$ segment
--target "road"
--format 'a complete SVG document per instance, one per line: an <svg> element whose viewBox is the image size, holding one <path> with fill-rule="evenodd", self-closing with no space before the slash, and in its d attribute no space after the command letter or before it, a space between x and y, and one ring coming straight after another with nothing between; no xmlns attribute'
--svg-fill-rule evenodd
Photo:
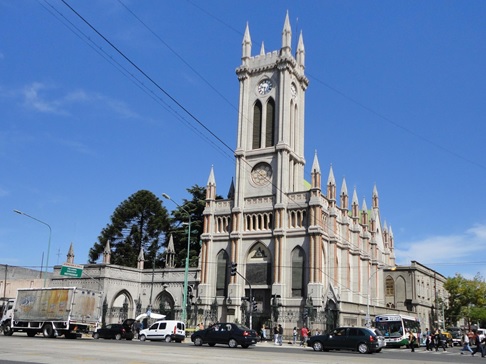
<svg viewBox="0 0 486 364"><path fill-rule="evenodd" d="M459 348L449 348L447 352L427 352L422 348L413 353L406 349L387 349L375 354L360 354L352 352L315 352L310 348L304 348L287 344L280 347L269 343L262 343L247 349L231 349L225 346L211 347L207 346L197 347L188 341L181 344L176 343L104 340L96 340L89 338L70 340L62 338L48 339L38 336L30 338L21 333L15 333L12 337L0 336L0 350L1 354L0 363L54 363L69 362L70 364L119 363L136 364L140 363L203 364L209 363L228 364L250 363L254 364L263 363L281 364L286 362L304 364L308 363L331 364L362 364L381 363L385 364L434 363L457 363L466 364L486 361L477 354L475 358L470 355L460 355Z"/></svg>

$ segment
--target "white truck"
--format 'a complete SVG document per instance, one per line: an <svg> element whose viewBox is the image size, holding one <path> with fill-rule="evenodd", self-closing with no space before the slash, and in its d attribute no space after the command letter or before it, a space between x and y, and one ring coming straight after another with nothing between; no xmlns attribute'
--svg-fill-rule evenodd
<svg viewBox="0 0 486 364"><path fill-rule="evenodd" d="M48 288L32 288L18 289L16 298L9 301L4 310L0 323L4 335L10 336L15 332L25 332L30 338L38 333L42 333L44 337L50 338L63 335L67 338L75 338L80 337L82 333L87 333L98 326L101 320L102 304L102 292L73 287L50 287Z"/></svg>

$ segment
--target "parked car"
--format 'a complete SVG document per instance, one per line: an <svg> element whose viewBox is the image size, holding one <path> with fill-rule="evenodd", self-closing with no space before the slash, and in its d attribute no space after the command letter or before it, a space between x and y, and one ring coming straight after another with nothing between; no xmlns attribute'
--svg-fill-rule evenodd
<svg viewBox="0 0 486 364"><path fill-rule="evenodd" d="M307 341L307 345L317 351L342 350L346 350L357 351L362 354L367 353L379 352L379 340L375 332L368 328L362 327L340 327L327 334L311 336Z"/></svg>
<svg viewBox="0 0 486 364"><path fill-rule="evenodd" d="M93 334L93 338L96 339L102 338L105 339L111 339L122 340L120 339L133 340L134 334L132 330L132 326L135 321L134 319L127 319L121 324L109 324L101 328L97 329Z"/></svg>
<svg viewBox="0 0 486 364"><path fill-rule="evenodd" d="M151 340L163 340L167 342L175 341L181 343L185 338L185 325L182 321L168 320L162 320L154 323L148 328L140 331L139 336L140 341Z"/></svg>
<svg viewBox="0 0 486 364"><path fill-rule="evenodd" d="M191 335L191 340L197 347L207 343L209 346L213 346L217 344L225 344L232 348L234 348L240 345L244 348L248 348L250 345L254 345L261 340L256 331L240 324L232 323L218 323L208 328L197 331Z"/></svg>
<svg viewBox="0 0 486 364"><path fill-rule="evenodd" d="M386 342L384 336L380 330L376 328L371 328L371 329L375 334L377 336L378 342L378 348L375 352L379 352L383 349L382 348L386 346Z"/></svg>
<svg viewBox="0 0 486 364"><path fill-rule="evenodd" d="M463 335L461 329L457 327L450 327L445 329L452 334L452 342L454 346L462 346Z"/></svg>

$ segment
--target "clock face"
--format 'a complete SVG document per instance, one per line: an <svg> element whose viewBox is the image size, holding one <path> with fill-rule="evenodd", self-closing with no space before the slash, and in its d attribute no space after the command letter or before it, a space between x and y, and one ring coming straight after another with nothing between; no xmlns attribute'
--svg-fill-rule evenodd
<svg viewBox="0 0 486 364"><path fill-rule="evenodd" d="M266 80L261 81L258 86L258 92L260 95L264 95L268 93L272 90L273 86L272 82L268 79L264 79Z"/></svg>
<svg viewBox="0 0 486 364"><path fill-rule="evenodd" d="M262 186L266 185L271 182L272 170L271 166L269 164L265 163L261 162L263 163L258 163L253 169L251 173L251 177L253 182L258 186Z"/></svg>

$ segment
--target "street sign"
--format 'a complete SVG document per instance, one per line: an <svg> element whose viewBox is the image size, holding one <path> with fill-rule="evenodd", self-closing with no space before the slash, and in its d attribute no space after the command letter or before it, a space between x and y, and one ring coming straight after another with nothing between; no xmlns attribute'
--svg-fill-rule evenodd
<svg viewBox="0 0 486 364"><path fill-rule="evenodd" d="M81 278L84 266L70 263L64 263L61 268L60 275L63 276Z"/></svg>

